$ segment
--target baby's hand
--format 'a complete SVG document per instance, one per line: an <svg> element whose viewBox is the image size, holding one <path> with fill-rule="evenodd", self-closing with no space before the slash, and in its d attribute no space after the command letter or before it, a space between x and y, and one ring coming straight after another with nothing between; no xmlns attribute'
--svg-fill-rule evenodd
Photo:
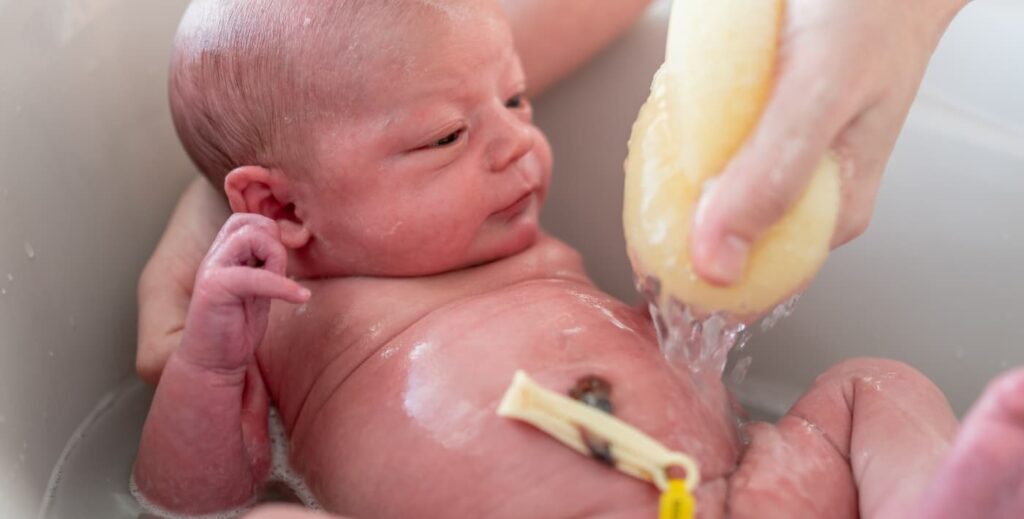
<svg viewBox="0 0 1024 519"><path fill-rule="evenodd" d="M266 331L271 299L279 299L292 303L303 303L310 298L310 291L285 276L287 253L280 241L278 226L272 220L255 214L235 214L223 226L198 271L180 348L177 353L184 361L203 368L221 371L245 370L253 352L261 342Z"/></svg>

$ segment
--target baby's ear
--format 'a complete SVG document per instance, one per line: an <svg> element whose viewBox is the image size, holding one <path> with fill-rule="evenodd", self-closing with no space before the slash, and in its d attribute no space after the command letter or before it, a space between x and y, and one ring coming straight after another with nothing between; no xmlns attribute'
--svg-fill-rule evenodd
<svg viewBox="0 0 1024 519"><path fill-rule="evenodd" d="M278 225L281 233L281 241L287 248L296 249L303 247L309 242L311 234L304 222L296 213L294 204L288 200L288 179L265 168L258 166L242 166L231 171L225 178L224 189L233 212L260 214L275 221Z"/></svg>

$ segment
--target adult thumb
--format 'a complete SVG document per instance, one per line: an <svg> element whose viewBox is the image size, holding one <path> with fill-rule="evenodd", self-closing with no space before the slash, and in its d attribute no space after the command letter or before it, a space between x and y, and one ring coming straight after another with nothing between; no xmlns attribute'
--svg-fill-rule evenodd
<svg viewBox="0 0 1024 519"><path fill-rule="evenodd" d="M816 167L841 127L843 106L820 75L801 74L781 77L755 129L721 174L707 186L698 204L690 244L691 260L696 273L710 283L726 286L734 284L742 278L752 244L784 215L804 192Z"/></svg>

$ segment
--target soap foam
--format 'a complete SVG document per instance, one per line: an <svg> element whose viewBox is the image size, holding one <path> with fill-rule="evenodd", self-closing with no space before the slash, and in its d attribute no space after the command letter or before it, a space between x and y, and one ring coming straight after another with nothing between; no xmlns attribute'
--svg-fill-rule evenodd
<svg viewBox="0 0 1024 519"><path fill-rule="evenodd" d="M242 507L228 511L213 514L197 515L188 515L172 513L149 501L138 488L133 477L129 484L129 489L132 496L137 502L143 513L139 517L154 516L167 519L233 519L241 516L253 508L255 501Z"/></svg>
<svg viewBox="0 0 1024 519"><path fill-rule="evenodd" d="M269 435L272 452L272 465L269 478L271 482L278 482L284 484L295 493L304 506L313 510L319 510L323 509L302 477L296 473L289 463L289 444L286 432L277 410L271 407L269 415Z"/></svg>

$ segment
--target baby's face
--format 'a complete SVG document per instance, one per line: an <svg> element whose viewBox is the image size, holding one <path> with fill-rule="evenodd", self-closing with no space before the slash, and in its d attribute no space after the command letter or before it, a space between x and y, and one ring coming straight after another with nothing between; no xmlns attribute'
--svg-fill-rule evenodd
<svg viewBox="0 0 1024 519"><path fill-rule="evenodd" d="M404 58L370 72L369 99L352 120L342 121L320 133L318 171L296 189L296 210L316 239L310 253L321 270L335 274L414 276L434 274L510 256L531 246L538 234L538 215L548 187L552 158L546 138L532 123L531 107L523 95L525 78L507 25L500 11L488 2L465 2L471 5L441 23L422 28L422 35L396 35Z"/></svg>

